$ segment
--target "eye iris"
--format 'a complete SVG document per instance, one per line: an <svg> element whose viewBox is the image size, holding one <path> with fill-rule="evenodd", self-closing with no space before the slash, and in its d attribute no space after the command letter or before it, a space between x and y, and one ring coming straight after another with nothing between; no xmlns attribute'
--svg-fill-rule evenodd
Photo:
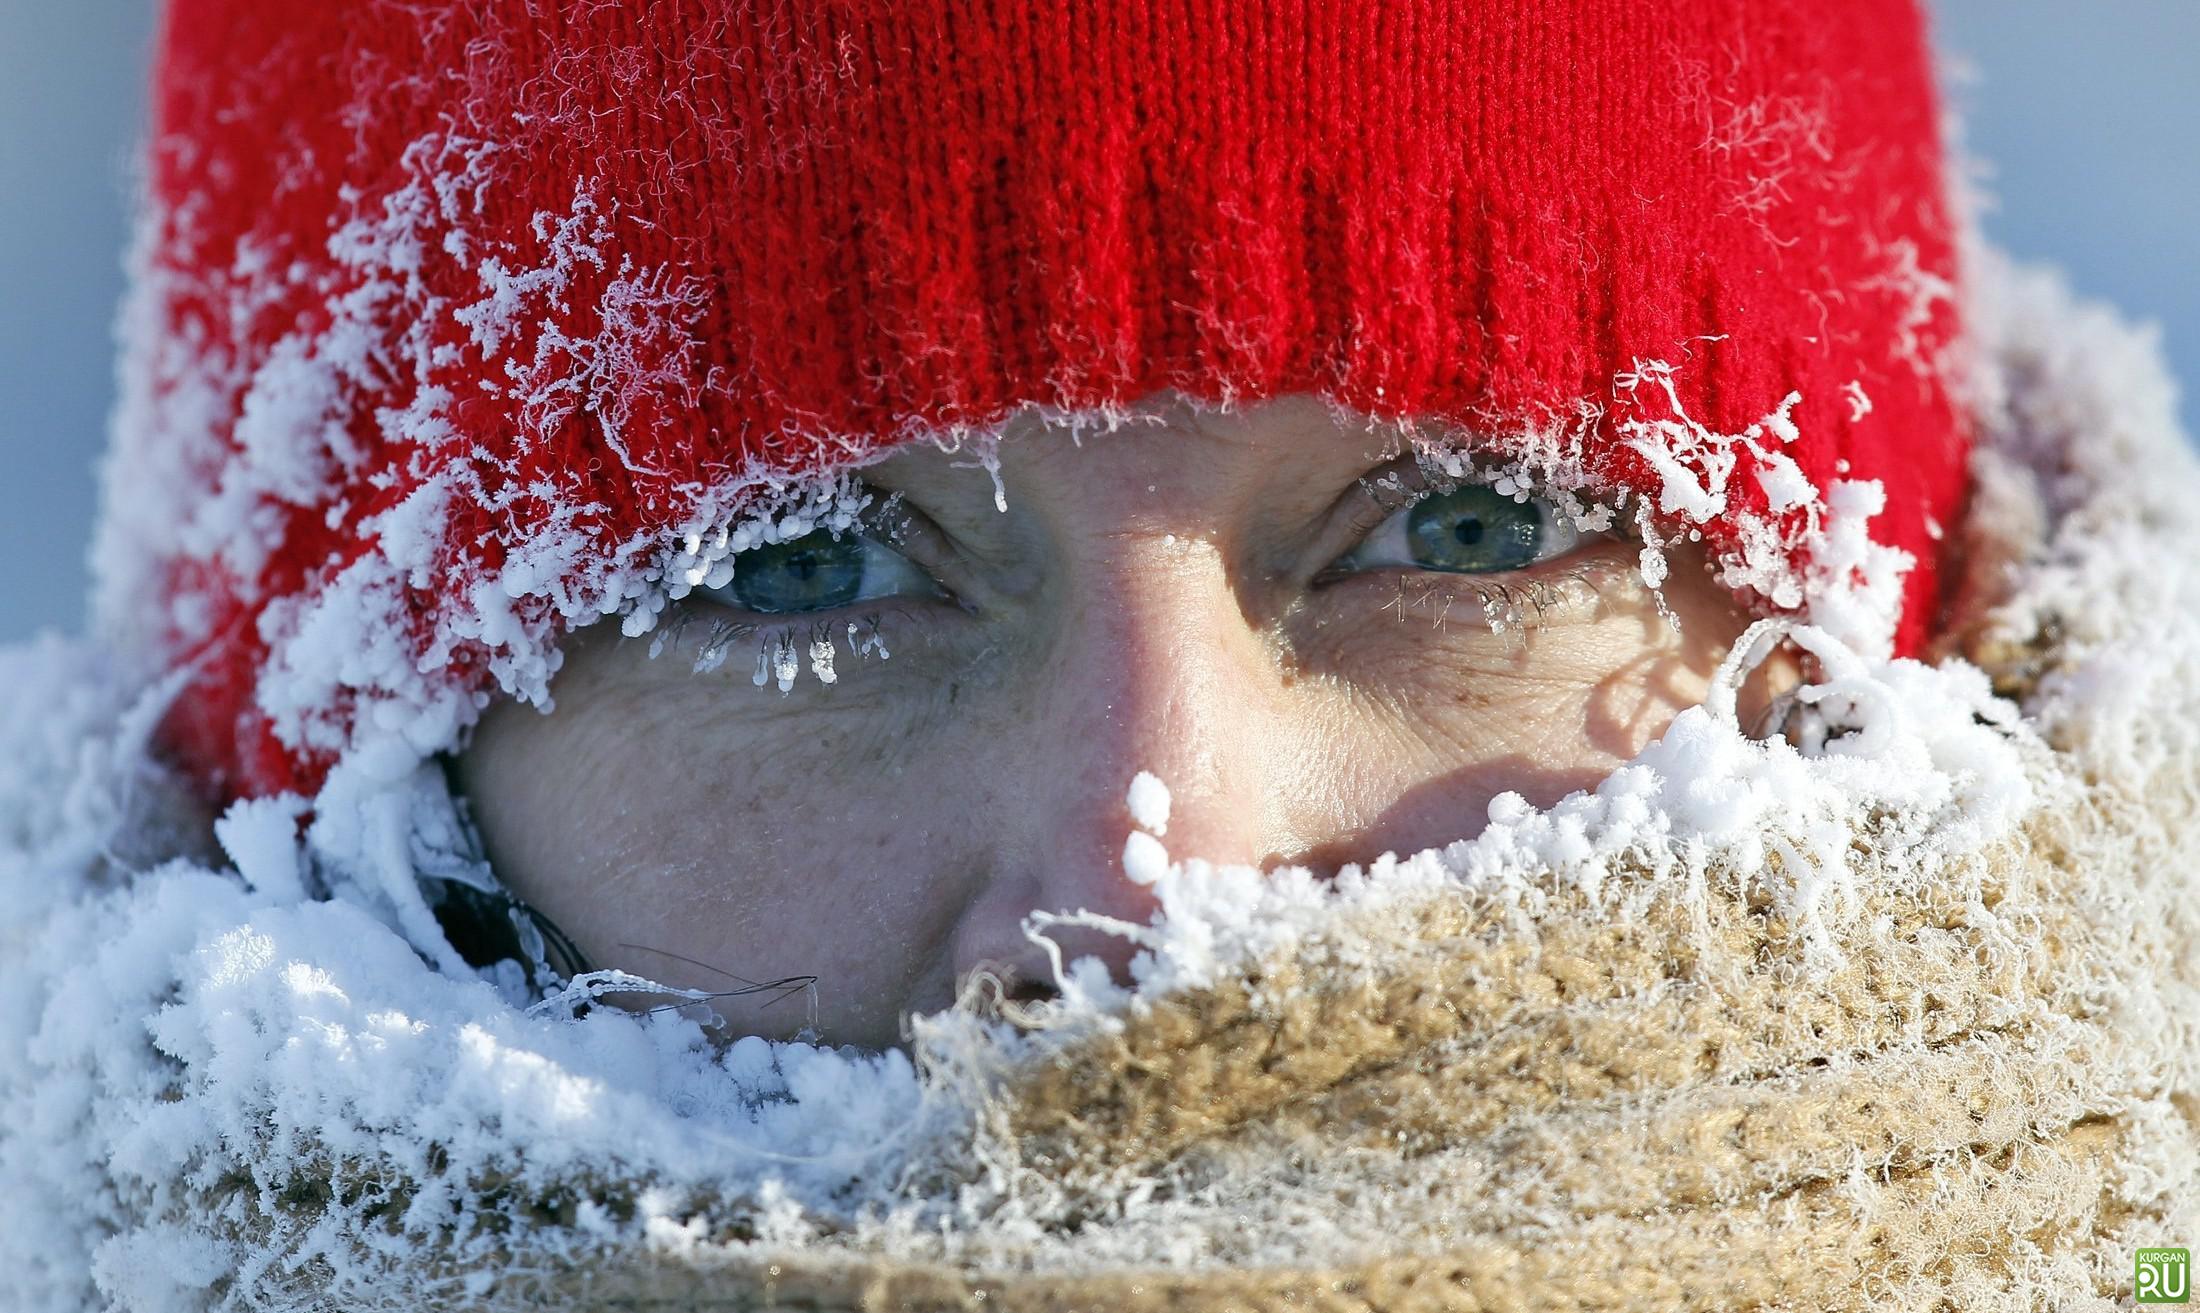
<svg viewBox="0 0 2200 1313"><path fill-rule="evenodd" d="M1537 508L1476 485L1429 497L1416 505L1408 515L1407 534L1415 563L1425 569L1455 572L1495 572L1518 568L1536 561L1543 528Z"/></svg>
<svg viewBox="0 0 2200 1313"><path fill-rule="evenodd" d="M747 608L764 614L824 610L847 604L859 597L863 581L865 555L861 541L853 535L836 539L828 530L818 530L798 539L753 549L738 558L731 587L736 599Z"/></svg>

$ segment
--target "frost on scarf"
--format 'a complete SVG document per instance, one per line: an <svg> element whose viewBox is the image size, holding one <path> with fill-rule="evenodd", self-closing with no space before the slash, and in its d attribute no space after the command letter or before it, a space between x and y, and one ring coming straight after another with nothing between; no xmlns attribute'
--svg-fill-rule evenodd
<svg viewBox="0 0 2200 1313"><path fill-rule="evenodd" d="M2109 1290L2127 1242L2200 1220L2200 1157L2173 1100L2200 1088L2190 814L2200 598L2189 503L2200 486L2145 343L2038 277L1998 273L1988 284L1981 493L1964 660L1891 661L1845 640L1839 614L1789 629L1824 665L1802 748L1743 734L1730 691L1766 629L1740 644L1716 694L1597 787L1539 811L1506 794L1457 843L1336 874L1218 868L1167 849L1167 781L1136 781L1124 864L1160 901L1125 989L1088 964L1062 964L1063 997L1016 1027L963 1006L918 1021L910 1056L711 1038L704 1009L641 1015L538 1004L456 962L420 901L417 874L454 859L449 802L431 770L334 781L302 837L296 799L242 804L213 828L224 852L191 852L141 743L161 700L83 646L51 641L0 656L0 984L0 1291L20 1310L518 1307L538 1298L719 1289L810 1300L1030 1306L1299 1297L1339 1280L1394 1309L1435 1302L1422 1270L1516 1272L1553 1300L1616 1255L1691 1274L1735 1304L1771 1295L1722 1281L1855 1279L1870 1291ZM1709 435L1676 414L1638 431L1663 453L1719 457L1669 480L1676 513L1709 510L1729 455L1780 489L1777 410L1759 431ZM680 544L676 577L699 583L735 544L702 528ZM2116 1127L2103 1178L2073 1149Z"/></svg>

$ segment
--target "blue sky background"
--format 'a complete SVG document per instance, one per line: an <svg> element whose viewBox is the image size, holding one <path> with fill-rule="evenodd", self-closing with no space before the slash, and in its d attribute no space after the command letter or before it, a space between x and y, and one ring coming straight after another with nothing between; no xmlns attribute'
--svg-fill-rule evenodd
<svg viewBox="0 0 2200 1313"><path fill-rule="evenodd" d="M94 503L93 473L112 393L110 327L117 299L132 148L141 128L143 63L154 10L151 0L0 0L0 642L82 624L86 547ZM2200 0L1940 0L1935 10L1942 51L1977 77L1951 80L1949 91L1965 111L1970 151L1990 163L1988 231L2016 253L2063 263L2077 286L2160 323L2180 377L2200 386L2200 76Z"/></svg>

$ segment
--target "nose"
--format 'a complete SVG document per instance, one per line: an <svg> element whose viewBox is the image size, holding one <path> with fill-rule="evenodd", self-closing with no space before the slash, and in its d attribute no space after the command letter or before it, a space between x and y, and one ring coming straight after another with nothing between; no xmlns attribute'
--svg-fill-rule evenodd
<svg viewBox="0 0 2200 1313"><path fill-rule="evenodd" d="M1142 771L1158 777L1170 795L1164 834L1157 836L1173 858L1195 857L1219 864L1258 864L1278 848L1283 819L1277 812L1276 763L1290 759L1287 718L1279 714L1277 665L1264 637L1243 615L1221 552L1204 540L1167 533L1125 531L1093 544L1060 606L1013 728L1020 760L1043 764L1022 782L1023 797L1001 821L998 876L969 908L955 940L958 976L980 965L1002 968L1028 993L1044 993L1052 963L1021 930L1025 912L1081 912L1142 926L1156 909L1155 893L1126 871L1126 841L1138 827L1128 802L1129 787ZM1045 930L1065 961L1096 956L1121 983L1139 946L1131 939L1085 927L1057 924Z"/></svg>

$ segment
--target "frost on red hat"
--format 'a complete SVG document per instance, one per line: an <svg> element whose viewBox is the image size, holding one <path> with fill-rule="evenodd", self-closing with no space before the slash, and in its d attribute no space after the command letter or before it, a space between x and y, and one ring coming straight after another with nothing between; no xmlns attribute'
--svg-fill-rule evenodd
<svg viewBox="0 0 2200 1313"><path fill-rule="evenodd" d="M172 747L221 796L314 790L338 759L399 762L449 747L492 694L543 697L563 630L610 613L637 630L738 538L727 530L890 443L991 430L1024 405L1108 415L1166 387L1211 403L1310 391L1373 416L1453 424L1491 455L1630 495L1651 538L1700 530L1727 581L1765 608L1832 617L1864 644L1914 650L1935 612L1939 526L1957 513L1966 439L1951 393L1954 264L1927 44L1911 1L1225 0L967 6L927 0L436 0L328 5L172 0L158 45L148 213L138 255L98 558L100 626L192 680L165 726Z"/></svg>

